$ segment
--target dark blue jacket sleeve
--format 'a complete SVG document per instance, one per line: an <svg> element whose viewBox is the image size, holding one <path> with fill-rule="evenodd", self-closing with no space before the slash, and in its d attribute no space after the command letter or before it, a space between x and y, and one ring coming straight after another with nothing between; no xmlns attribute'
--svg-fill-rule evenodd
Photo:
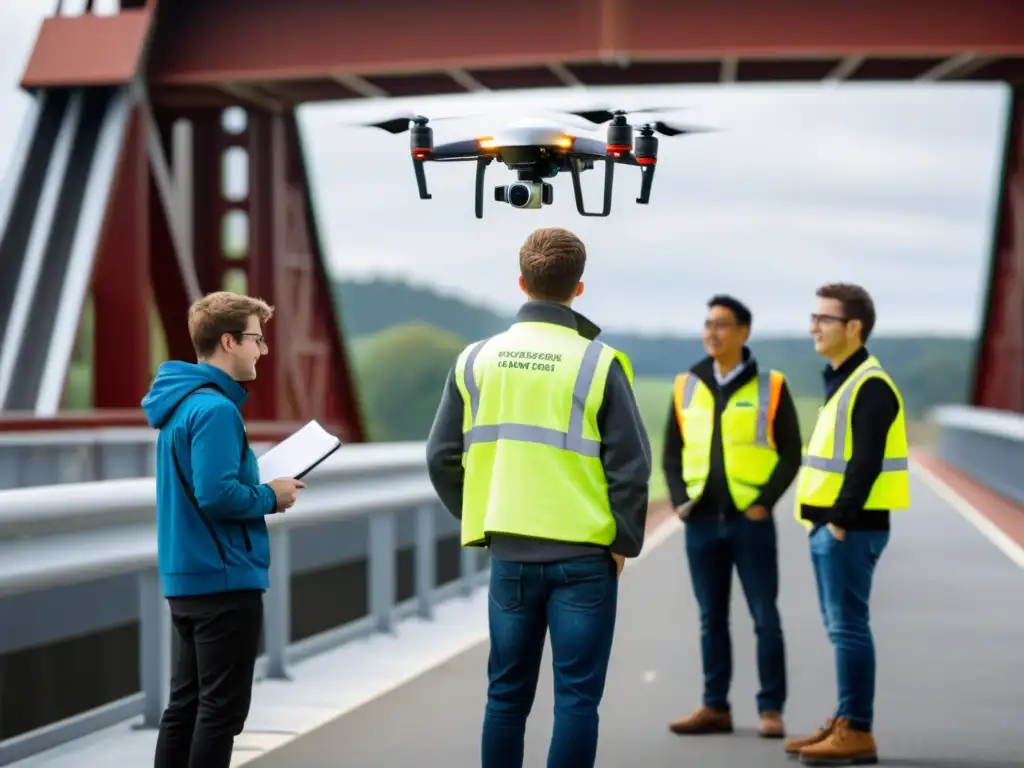
<svg viewBox="0 0 1024 768"><path fill-rule="evenodd" d="M429 435L426 442L426 454L428 474L435 491L449 513L461 520L464 479L464 469L462 464L464 404L456 382L453 368L448 375Z"/></svg>
<svg viewBox="0 0 1024 768"><path fill-rule="evenodd" d="M604 398L597 417L601 438L601 461L607 483L611 511L617 526L617 535L610 547L611 552L628 557L636 557L641 552L644 540L649 500L649 485L652 469L652 459L650 442L637 405L634 393L620 364L616 360L609 369Z"/></svg>
<svg viewBox="0 0 1024 768"><path fill-rule="evenodd" d="M240 482L239 477L244 437L243 426L235 406L226 400L195 411L191 427L191 468L194 493L201 510L213 518L235 520L257 519L276 510L276 497L268 485L248 485Z"/></svg>

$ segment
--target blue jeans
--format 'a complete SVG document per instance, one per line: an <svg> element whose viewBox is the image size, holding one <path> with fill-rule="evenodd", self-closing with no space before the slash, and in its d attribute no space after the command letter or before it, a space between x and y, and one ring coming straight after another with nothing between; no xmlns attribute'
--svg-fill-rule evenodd
<svg viewBox="0 0 1024 768"><path fill-rule="evenodd" d="M488 664L488 695L482 735L482 768L523 768L525 725L533 704L546 636L549 628L554 678L554 726L548 754L548 768L591 768L595 765L598 737L598 708L603 695L613 639L617 602L618 582L613 559L603 554L551 563L519 563L491 559L489 601L490 652Z"/></svg>
<svg viewBox="0 0 1024 768"><path fill-rule="evenodd" d="M693 590L700 611L702 658L704 677L703 705L718 710L729 710L729 692L732 676L732 651L729 622L732 579L735 566L755 628L757 663L760 687L755 700L758 711L783 711L787 695L787 682L784 641L781 620L777 605L778 589L778 562L775 520L751 521L742 516L725 519L696 519L686 523L685 543Z"/></svg>
<svg viewBox="0 0 1024 768"><path fill-rule="evenodd" d="M810 549L824 625L834 649L839 701L836 715L849 719L853 728L868 731L872 728L876 670L875 651L870 625L869 602L874 571L889 539L889 531L849 531L843 541L837 540L824 525L812 531L810 538Z"/></svg>

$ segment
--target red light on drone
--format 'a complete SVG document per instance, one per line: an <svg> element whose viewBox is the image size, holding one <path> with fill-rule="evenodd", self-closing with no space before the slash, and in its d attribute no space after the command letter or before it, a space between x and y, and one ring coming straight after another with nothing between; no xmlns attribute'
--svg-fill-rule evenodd
<svg viewBox="0 0 1024 768"><path fill-rule="evenodd" d="M642 166L649 165L656 165L656 158L652 157L637 157L636 160L638 164Z"/></svg>
<svg viewBox="0 0 1024 768"><path fill-rule="evenodd" d="M430 152L430 149L426 148L412 148L412 153L415 159L425 159Z"/></svg>
<svg viewBox="0 0 1024 768"><path fill-rule="evenodd" d="M608 153L614 154L615 156L619 156L624 153L629 154L632 150L632 146L628 145L623 145L609 144L606 149Z"/></svg>

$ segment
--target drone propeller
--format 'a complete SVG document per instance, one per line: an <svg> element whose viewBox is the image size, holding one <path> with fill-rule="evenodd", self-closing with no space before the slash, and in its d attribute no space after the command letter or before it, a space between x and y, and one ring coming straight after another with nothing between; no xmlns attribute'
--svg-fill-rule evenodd
<svg viewBox="0 0 1024 768"><path fill-rule="evenodd" d="M657 133L669 137L688 134L711 132L716 129L701 126L674 124L670 124L663 121L655 121L638 127L637 130L646 135L651 135Z"/></svg>
<svg viewBox="0 0 1024 768"><path fill-rule="evenodd" d="M683 110L685 107L675 107L666 106L662 107L640 108L626 110L620 109L613 110L601 108L589 110L573 111L567 111L566 114L574 115L596 124L601 124L610 121L619 115L634 114L656 114L666 112L674 112Z"/></svg>
<svg viewBox="0 0 1024 768"><path fill-rule="evenodd" d="M379 128L396 135L408 131L413 124L422 125L433 122L466 118L464 115L450 115L430 118L411 112L393 116L384 120L367 123L356 123L362 126Z"/></svg>

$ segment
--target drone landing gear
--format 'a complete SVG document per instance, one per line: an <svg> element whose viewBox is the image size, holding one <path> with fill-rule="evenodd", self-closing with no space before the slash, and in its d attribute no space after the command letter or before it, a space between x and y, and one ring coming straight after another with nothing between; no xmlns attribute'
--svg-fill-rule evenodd
<svg viewBox="0 0 1024 768"><path fill-rule="evenodd" d="M433 197L428 193L424 167L424 161L422 157L419 157L414 154L412 158L420 199L429 200Z"/></svg>
<svg viewBox="0 0 1024 768"><path fill-rule="evenodd" d="M488 165L492 162L493 158L488 156L482 156L477 158L476 165L475 190L475 216L479 219L483 219L483 206L484 202L483 189L486 170Z"/></svg>
<svg viewBox="0 0 1024 768"><path fill-rule="evenodd" d="M656 166L653 163L648 165L640 165L641 175L641 188L640 197L636 198L636 203L648 205L651 192L654 174Z"/></svg>
<svg viewBox="0 0 1024 768"><path fill-rule="evenodd" d="M605 172L603 202L603 208L601 212L589 212L585 210L580 179L580 169L581 161L574 158L570 164L570 170L572 178L576 205L579 214L585 216L591 216L606 217L610 215L612 204L612 198L615 162L610 158L605 160Z"/></svg>

